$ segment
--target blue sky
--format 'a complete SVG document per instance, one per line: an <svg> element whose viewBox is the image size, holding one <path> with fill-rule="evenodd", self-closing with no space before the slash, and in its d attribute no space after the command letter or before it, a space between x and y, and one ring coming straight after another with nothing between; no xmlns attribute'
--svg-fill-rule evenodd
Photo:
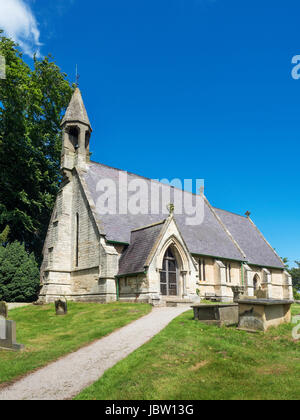
<svg viewBox="0 0 300 420"><path fill-rule="evenodd" d="M299 0L254 0L250 1L230 0L60 0L44 1L0 0L0 25L20 42L29 62L32 51L39 50L41 55L52 53L58 65L74 81L76 63L80 74L80 86L94 131L91 141L92 159L152 178L205 178L205 195L214 206L242 214L249 210L252 218L281 256L300 260L299 184L300 118L300 81L291 77L292 57L300 53ZM7 18L2 12L4 3L13 10L13 17Z"/></svg>

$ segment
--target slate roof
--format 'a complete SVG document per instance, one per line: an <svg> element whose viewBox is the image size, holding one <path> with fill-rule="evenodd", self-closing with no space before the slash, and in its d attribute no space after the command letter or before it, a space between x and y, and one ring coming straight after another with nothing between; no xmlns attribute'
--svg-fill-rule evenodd
<svg viewBox="0 0 300 420"><path fill-rule="evenodd" d="M276 254L264 240L262 236L247 218L224 211L216 209L213 211L209 204L204 202L204 221L198 226L186 225L186 215L174 215L178 227L191 253L196 254L241 261L249 261L249 263L270 267L283 268L283 264ZM138 228L160 222L168 216L168 211L163 212L160 205L159 214L151 214L151 210L146 214L131 215L133 214L98 215L101 225L101 233L106 235L106 240L131 244L133 240L141 245L143 241L141 237L142 233L132 235L131 231ZM97 190L97 185L100 179L112 179L119 189L119 174L124 171L91 161L87 166L87 171L84 175L84 179L97 211L97 201L100 194ZM151 180L131 173L127 173L128 181L135 179L143 179L150 185ZM133 250L139 251L138 245L128 249L127 258L136 259L133 255ZM174 198L174 188L160 183L162 189L170 189L172 203ZM138 254L137 259L133 266L139 271L143 263L138 261ZM196 196L188 192L182 193L189 198ZM122 262L125 268L125 254ZM149 234L154 235L150 228ZM215 211L218 217L213 213ZM231 235L225 229L228 229Z"/></svg>
<svg viewBox="0 0 300 420"><path fill-rule="evenodd" d="M271 247L266 241L260 231L256 227L248 218L226 211L219 209L215 209L216 212L233 236L246 255L248 263L251 264L272 267L277 267L284 268L284 265L280 259Z"/></svg>
<svg viewBox="0 0 300 420"><path fill-rule="evenodd" d="M145 268L146 261L161 231L163 227L164 221L147 227L132 231L131 234L130 244L121 257L119 263L119 271L118 275L126 274L131 273L139 273L144 272Z"/></svg>
<svg viewBox="0 0 300 420"><path fill-rule="evenodd" d="M72 97L62 121L61 125L65 124L67 122L80 122L85 124L91 127L91 125L88 116L79 88L76 88L74 92Z"/></svg>

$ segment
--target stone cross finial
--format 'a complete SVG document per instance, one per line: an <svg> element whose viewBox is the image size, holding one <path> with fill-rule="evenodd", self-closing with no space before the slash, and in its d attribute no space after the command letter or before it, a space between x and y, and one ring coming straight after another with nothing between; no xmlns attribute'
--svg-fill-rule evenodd
<svg viewBox="0 0 300 420"><path fill-rule="evenodd" d="M248 211L245 213L246 217L248 217L249 218L251 214L252 213Z"/></svg>
<svg viewBox="0 0 300 420"><path fill-rule="evenodd" d="M170 203L167 205L167 210L169 211L169 215L172 215L174 212L174 208L175 210L174 204Z"/></svg>

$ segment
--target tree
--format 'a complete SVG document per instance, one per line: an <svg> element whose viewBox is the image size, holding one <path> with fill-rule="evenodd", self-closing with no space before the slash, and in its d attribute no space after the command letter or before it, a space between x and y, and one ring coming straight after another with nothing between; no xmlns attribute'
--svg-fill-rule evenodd
<svg viewBox="0 0 300 420"><path fill-rule="evenodd" d="M8 241L9 234L10 230L9 226L7 225L4 229L0 234L0 245L5 245Z"/></svg>
<svg viewBox="0 0 300 420"><path fill-rule="evenodd" d="M298 293L299 293L300 289L300 261L295 261L295 262L297 265L297 267L295 267L289 270L290 275L291 274L293 282L293 287L295 292Z"/></svg>
<svg viewBox="0 0 300 420"><path fill-rule="evenodd" d="M286 269L289 269L289 259L285 257L283 258L281 258L284 264Z"/></svg>
<svg viewBox="0 0 300 420"><path fill-rule="evenodd" d="M34 57L32 69L25 63L17 46L13 41L3 36L0 30L0 54L6 58L6 79L0 81L0 233L9 225L10 229L10 237L12 241L17 240L25 244L26 250L34 252L39 261L41 257L41 250L60 180L60 166L61 134L60 125L61 117L70 100L73 90L66 78L66 76L52 60L51 55L40 60Z"/></svg>
<svg viewBox="0 0 300 420"><path fill-rule="evenodd" d="M25 249L24 245L16 241L6 246L0 246L0 301L3 300L7 302L31 302L36 301L40 287L39 272L37 263L33 254L28 254Z"/></svg>

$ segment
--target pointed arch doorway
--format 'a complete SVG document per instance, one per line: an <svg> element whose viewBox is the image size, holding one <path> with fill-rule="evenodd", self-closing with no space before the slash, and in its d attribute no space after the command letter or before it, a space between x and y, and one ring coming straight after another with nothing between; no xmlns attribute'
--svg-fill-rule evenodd
<svg viewBox="0 0 300 420"><path fill-rule="evenodd" d="M172 251L171 247L169 247L166 252L164 256L162 268L160 272L160 291L163 296L178 296L178 290L179 286L178 282L179 278L179 274L178 265L175 257Z"/></svg>

